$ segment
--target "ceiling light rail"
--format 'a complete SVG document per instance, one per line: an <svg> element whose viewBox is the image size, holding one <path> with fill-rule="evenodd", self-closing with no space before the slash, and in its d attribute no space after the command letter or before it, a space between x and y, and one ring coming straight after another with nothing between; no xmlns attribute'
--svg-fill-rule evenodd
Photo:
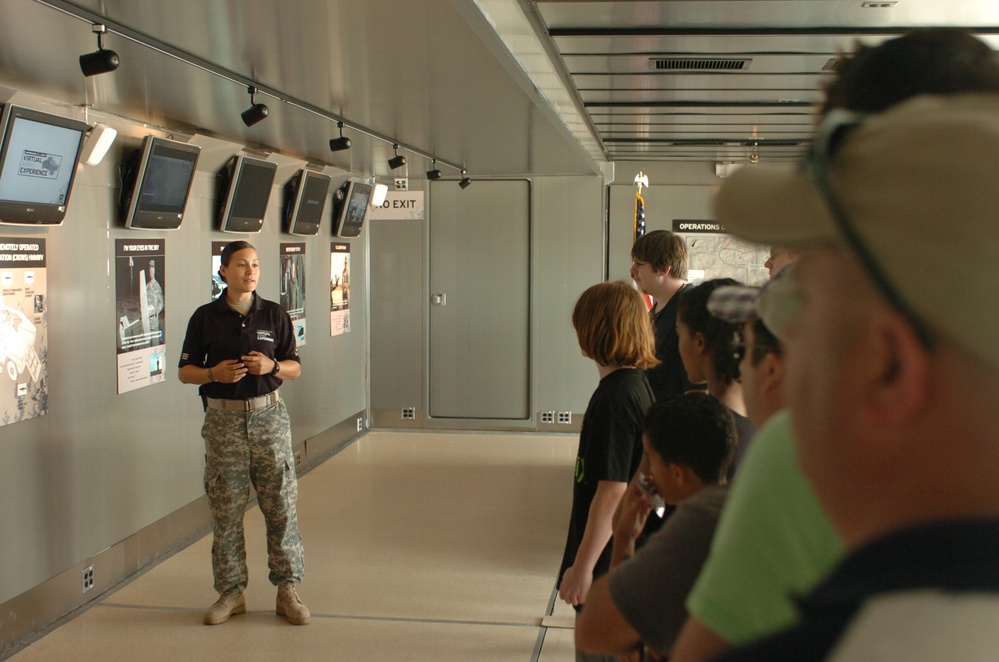
<svg viewBox="0 0 999 662"><path fill-rule="evenodd" d="M309 103L260 84L242 75L120 24L66 0L33 0L37 3L95 26L104 25L101 35L112 33L139 45L172 58L210 74L238 85L246 89L253 88L256 95L266 96L326 120L336 123L340 129L346 128L392 146L396 152L400 149L459 171L465 170L463 165L440 158L419 148L400 142L395 138L358 124Z"/></svg>

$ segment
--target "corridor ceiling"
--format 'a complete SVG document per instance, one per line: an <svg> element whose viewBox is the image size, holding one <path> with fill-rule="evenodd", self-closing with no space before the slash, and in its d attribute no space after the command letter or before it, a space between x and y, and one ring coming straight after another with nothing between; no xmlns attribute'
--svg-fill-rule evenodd
<svg viewBox="0 0 999 662"><path fill-rule="evenodd" d="M263 152L281 152L362 175L423 177L435 157L446 178L458 178L463 167L473 176L606 174L612 161L746 161L755 149L762 160L796 158L810 139L814 106L839 54L859 40L872 44L918 27L948 25L968 28L995 47L999 42L999 0L898 0L892 3L857 0L683 0L665 1L455 0L0 0L0 82L12 95L23 89L85 112L142 120L150 126L223 138ZM77 58L96 49L92 23L106 23L105 46L119 53L122 65L114 72L84 79ZM269 105L270 117L252 127L243 126L239 114L249 106L248 84L259 88L255 100ZM335 154L327 148L340 119L354 146ZM397 171L387 167L395 143L409 163Z"/></svg>
<svg viewBox="0 0 999 662"><path fill-rule="evenodd" d="M838 59L859 41L871 46L919 27L956 26L967 28L995 48L999 43L999 3L994 0L900 0L888 3L857 0L708 0L591 2L587 1L539 0L533 3L564 72L610 160L726 161L746 162L754 150L762 160L797 158L811 138L815 108L822 97L821 88L833 73Z"/></svg>

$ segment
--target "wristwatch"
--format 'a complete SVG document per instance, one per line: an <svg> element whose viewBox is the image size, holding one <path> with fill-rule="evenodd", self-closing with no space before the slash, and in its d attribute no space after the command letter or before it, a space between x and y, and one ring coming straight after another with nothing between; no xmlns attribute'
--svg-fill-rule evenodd
<svg viewBox="0 0 999 662"><path fill-rule="evenodd" d="M270 373L271 376L277 376L278 373L280 368L280 364L278 360L274 359L274 367Z"/></svg>

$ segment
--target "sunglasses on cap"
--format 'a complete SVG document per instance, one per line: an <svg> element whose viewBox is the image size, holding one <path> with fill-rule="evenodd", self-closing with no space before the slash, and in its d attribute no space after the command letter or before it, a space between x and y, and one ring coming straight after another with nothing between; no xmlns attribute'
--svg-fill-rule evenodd
<svg viewBox="0 0 999 662"><path fill-rule="evenodd" d="M835 109L829 112L817 128L811 151L806 158L804 165L809 171L824 199L841 234L868 274L893 308L906 318L923 346L928 350L934 349L934 341L927 326L900 294L855 229L832 186L830 175L830 168L836 152L846 141L847 137L866 120L867 114L840 109Z"/></svg>

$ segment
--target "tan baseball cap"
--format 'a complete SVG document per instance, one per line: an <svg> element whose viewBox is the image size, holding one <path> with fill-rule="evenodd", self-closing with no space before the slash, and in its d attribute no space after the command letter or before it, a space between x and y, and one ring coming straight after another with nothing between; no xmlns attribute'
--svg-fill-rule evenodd
<svg viewBox="0 0 999 662"><path fill-rule="evenodd" d="M835 147L828 167L830 188L858 239L907 307L930 326L994 365L999 365L999 247L999 95L979 94L916 98L877 115L868 116ZM787 164L746 166L725 181L715 201L717 219L732 233L761 243L785 245L794 250L831 246L850 246L810 168Z"/></svg>

